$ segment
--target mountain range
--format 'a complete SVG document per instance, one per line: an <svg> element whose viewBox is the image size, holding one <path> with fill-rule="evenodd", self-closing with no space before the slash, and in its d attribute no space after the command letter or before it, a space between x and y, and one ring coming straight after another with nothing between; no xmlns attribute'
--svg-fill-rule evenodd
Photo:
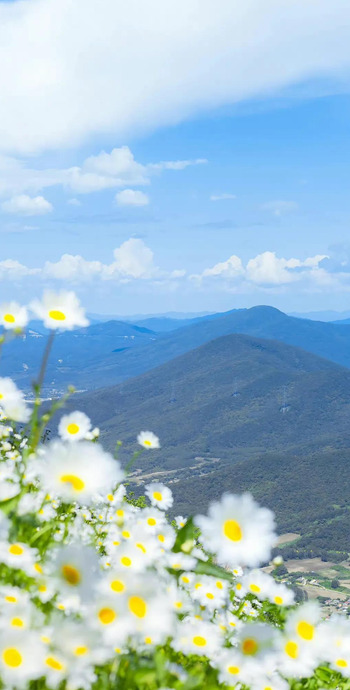
<svg viewBox="0 0 350 690"><path fill-rule="evenodd" d="M237 491L250 490L261 501L276 511L280 531L292 531L302 534L297 553L319 553L334 549L345 552L349 550L349 510L347 505L350 480L350 371L323 358L277 341L242 335L229 335L213 340L135 378L118 385L74 397L69 407L84 410L101 429L101 442L112 452L118 439L122 441L121 458L124 463L136 447L135 440L138 430L151 429L161 438L162 450L143 453L135 465L133 481L165 480L175 492L177 509L185 514L206 509L209 501L219 497L224 490Z"/></svg>
<svg viewBox="0 0 350 690"><path fill-rule="evenodd" d="M63 391L68 384L75 385L78 390L91 390L118 383L139 375L171 360L176 357L219 337L236 333L260 338L275 339L290 345L296 346L346 367L350 367L350 325L319 322L291 317L272 307L261 306L249 309L235 310L220 314L198 317L188 325L164 332L165 325L153 323L154 329L161 328L163 332L150 329L143 325L114 321L94 324L84 329L57 334L46 378L46 391ZM25 338L19 338L10 346L6 347L0 365L0 372L11 376L23 386L28 388L38 369L45 343L44 335L37 330L30 329Z"/></svg>

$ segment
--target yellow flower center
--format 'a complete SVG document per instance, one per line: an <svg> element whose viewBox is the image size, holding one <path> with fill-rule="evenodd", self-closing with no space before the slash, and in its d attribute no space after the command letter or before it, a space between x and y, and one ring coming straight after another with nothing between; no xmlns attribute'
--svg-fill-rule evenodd
<svg viewBox="0 0 350 690"><path fill-rule="evenodd" d="M16 617L11 620L11 625L14 627L23 627L24 623L23 624L23 620L18 617Z"/></svg>
<svg viewBox="0 0 350 690"><path fill-rule="evenodd" d="M258 586L254 584L251 584L250 587L251 592L255 593L259 593L261 592L261 588Z"/></svg>
<svg viewBox="0 0 350 690"><path fill-rule="evenodd" d="M189 578L186 576L182 576L182 578L181 578L184 583L187 584L190 582Z"/></svg>
<svg viewBox="0 0 350 690"><path fill-rule="evenodd" d="M12 544L9 548L9 553L11 553L13 555L22 555L24 552L24 550L20 545L16 544Z"/></svg>
<svg viewBox="0 0 350 690"><path fill-rule="evenodd" d="M234 520L228 520L224 522L223 529L224 536L231 541L236 542L241 541L242 537L242 531L240 526L238 522Z"/></svg>
<svg viewBox="0 0 350 690"><path fill-rule="evenodd" d="M8 313L4 315L3 320L7 323L15 323L15 318L13 314Z"/></svg>
<svg viewBox="0 0 350 690"><path fill-rule="evenodd" d="M338 667L342 668L346 668L348 665L348 663L343 659L339 659L335 662Z"/></svg>
<svg viewBox="0 0 350 690"><path fill-rule="evenodd" d="M235 666L229 666L227 670L228 670L229 673L233 675L237 675L239 672L239 667Z"/></svg>
<svg viewBox="0 0 350 690"><path fill-rule="evenodd" d="M114 610L110 608L106 607L100 610L98 614L99 620L100 620L102 624L107 625L111 624L115 619L116 618L116 614Z"/></svg>
<svg viewBox="0 0 350 690"><path fill-rule="evenodd" d="M128 604L130 612L132 613L139 618L143 618L146 616L147 610L147 605L144 599L140 597L136 596L133 596L129 598L129 600Z"/></svg>
<svg viewBox="0 0 350 690"><path fill-rule="evenodd" d="M108 494L107 497L108 501L112 502L114 498L113 494Z"/></svg>
<svg viewBox="0 0 350 690"><path fill-rule="evenodd" d="M164 543L165 539L164 535L160 534L159 536L158 534L158 540L162 543Z"/></svg>
<svg viewBox="0 0 350 690"><path fill-rule="evenodd" d="M61 482L66 484L70 484L73 489L78 492L82 491L84 489L85 485L85 484L82 480L82 479L74 475L68 474L60 476L60 480Z"/></svg>
<svg viewBox="0 0 350 690"><path fill-rule="evenodd" d="M206 646L207 642L207 641L204 637L200 636L194 636L193 639L193 644L199 647L203 647Z"/></svg>
<svg viewBox="0 0 350 690"><path fill-rule="evenodd" d="M301 621L298 625L297 628L297 632L299 636L303 639L307 641L311 641L313 639L314 635L314 626L309 623L305 621Z"/></svg>
<svg viewBox="0 0 350 690"><path fill-rule="evenodd" d="M155 526L157 524L155 519L153 518L148 518L147 523L151 526Z"/></svg>
<svg viewBox="0 0 350 690"><path fill-rule="evenodd" d="M42 566L40 564L36 563L34 566L34 569L40 574L44 573L43 572Z"/></svg>
<svg viewBox="0 0 350 690"><path fill-rule="evenodd" d="M152 644L152 638L148 637L145 638L145 643L148 644Z"/></svg>
<svg viewBox="0 0 350 690"><path fill-rule="evenodd" d="M207 598L211 600L215 599L214 598L214 595L212 593L208 592L206 595Z"/></svg>
<svg viewBox="0 0 350 690"><path fill-rule="evenodd" d="M49 315L50 318L57 321L63 321L66 319L66 315L61 311L57 310L51 310L48 315Z"/></svg>
<svg viewBox="0 0 350 690"><path fill-rule="evenodd" d="M122 532L122 535L123 537L128 539L128 537L129 539L131 535L130 532L125 530L125 531Z"/></svg>
<svg viewBox="0 0 350 690"><path fill-rule="evenodd" d="M115 592L119 592L117 593L124 591L125 587L124 583L119 580L113 580L110 585L111 589Z"/></svg>
<svg viewBox="0 0 350 690"><path fill-rule="evenodd" d="M74 566L67 564L63 565L61 571L64 578L69 584L73 586L77 586L80 582L81 580L81 576L79 571Z"/></svg>
<svg viewBox="0 0 350 690"><path fill-rule="evenodd" d="M80 427L75 423L69 423L67 427L67 431L69 434L74 435L78 433L80 429Z"/></svg>
<svg viewBox="0 0 350 690"><path fill-rule="evenodd" d="M2 657L5 664L10 667L13 668L19 667L22 663L22 657L19 651L15 648L8 648L3 651Z"/></svg>
<svg viewBox="0 0 350 690"><path fill-rule="evenodd" d="M126 556L123 556L121 559L121 564L127 567L130 567L132 564L132 562L130 558Z"/></svg>
<svg viewBox="0 0 350 690"><path fill-rule="evenodd" d="M276 596L274 599L275 603L278 605L282 605L283 603L283 598L279 596Z"/></svg>
<svg viewBox="0 0 350 690"><path fill-rule="evenodd" d="M147 551L145 547L142 543L137 543L136 546L138 548L145 554L147 553Z"/></svg>
<svg viewBox="0 0 350 690"><path fill-rule="evenodd" d="M124 510L120 509L119 508L116 512L116 515L119 517L123 517L124 515Z"/></svg>
<svg viewBox="0 0 350 690"><path fill-rule="evenodd" d="M216 583L216 587L221 590L223 589L223 585L222 582L218 581Z"/></svg>
<svg viewBox="0 0 350 690"><path fill-rule="evenodd" d="M245 655L255 655L258 650L258 645L256 641L252 638L249 638L245 639L242 645L242 650Z"/></svg>
<svg viewBox="0 0 350 690"><path fill-rule="evenodd" d="M298 644L292 641L289 641L285 646L285 651L288 656L293 659L297 659L298 655Z"/></svg>
<svg viewBox="0 0 350 690"><path fill-rule="evenodd" d="M58 660L53 657L48 657L46 660L46 665L54 670L60 671L63 670L64 667L63 666Z"/></svg>
<svg viewBox="0 0 350 690"><path fill-rule="evenodd" d="M78 646L74 651L75 655L78 656L83 656L88 652L88 648L85 646Z"/></svg>
<svg viewBox="0 0 350 690"><path fill-rule="evenodd" d="M13 596L6 596L5 599L8 603L17 603L17 598Z"/></svg>
<svg viewBox="0 0 350 690"><path fill-rule="evenodd" d="M163 498L161 493L157 491L156 490L153 494L153 498L157 501L162 501L162 497Z"/></svg>
<svg viewBox="0 0 350 690"><path fill-rule="evenodd" d="M146 439L146 440L143 441L144 445L150 447L152 445L151 441Z"/></svg>

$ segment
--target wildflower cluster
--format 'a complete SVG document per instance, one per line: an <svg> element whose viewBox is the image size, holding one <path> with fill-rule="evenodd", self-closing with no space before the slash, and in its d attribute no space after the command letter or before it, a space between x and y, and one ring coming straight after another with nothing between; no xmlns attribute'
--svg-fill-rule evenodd
<svg viewBox="0 0 350 690"><path fill-rule="evenodd" d="M295 607L293 592L259 567L267 563L276 540L273 513L259 506L248 493L242 496L227 494L210 506L208 514L187 519L179 515L171 523L165 513L173 507L172 490L157 482L145 487L146 498L135 501L128 493L123 469L117 459L103 449L88 417L79 411L63 415L58 424L58 438L43 444L43 435L53 411L41 413L38 387L32 411L12 380L0 377L0 477L0 688L65 689L184 689L244 686L257 690L284 690L298 682L297 688L323 688L348 687L350 675L350 622L339 615L325 622L315 601ZM64 294L47 296L35 309L49 328L50 319L70 328L86 321L76 297ZM10 304L0 307L1 320L7 329L25 325L26 310L18 305ZM141 432L138 437L139 446L148 451L159 448L159 439L151 432Z"/></svg>

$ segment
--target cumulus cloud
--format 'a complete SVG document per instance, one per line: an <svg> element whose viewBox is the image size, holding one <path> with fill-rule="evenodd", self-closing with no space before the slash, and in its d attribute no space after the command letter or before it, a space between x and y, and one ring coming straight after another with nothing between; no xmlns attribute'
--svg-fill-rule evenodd
<svg viewBox="0 0 350 690"><path fill-rule="evenodd" d="M324 255L316 255L303 260L292 258L288 259L277 257L275 252L266 251L248 260L245 266L240 258L235 255L231 256L227 261L219 263L210 268L205 269L201 274L193 275L190 277L197 282L201 282L211 279L233 282L237 281L241 283L270 286L279 285L284 285L302 280L306 274L316 274L320 269L321 262L327 257Z"/></svg>
<svg viewBox="0 0 350 690"><path fill-rule="evenodd" d="M270 212L274 215L278 217L282 216L297 210L299 205L293 201L277 200L276 201L272 201L262 204L261 209Z"/></svg>
<svg viewBox="0 0 350 690"><path fill-rule="evenodd" d="M236 199L236 195L229 193L223 193L219 194L215 194L210 196L210 200L214 202L225 200L231 200Z"/></svg>
<svg viewBox="0 0 350 690"><path fill-rule="evenodd" d="M2 203L1 208L6 213L27 216L45 215L53 210L53 205L42 196L31 197L27 195L23 194L21 195L17 195Z"/></svg>
<svg viewBox="0 0 350 690"><path fill-rule="evenodd" d="M67 282L80 283L98 279L103 281L114 280L125 282L132 280L146 280L177 277L176 272L168 273L160 270L155 264L153 251L139 238L131 238L114 250L113 261L109 264L105 264L97 260L88 260L79 255L64 254L57 262L46 262L42 269L35 269L43 278Z"/></svg>
<svg viewBox="0 0 350 690"><path fill-rule="evenodd" d="M160 173L164 170L172 170L179 171L191 165L198 165L203 159L180 161L167 161L159 163L142 164L136 161L133 154L127 145L112 149L110 153L103 151L84 160L81 165L68 168L37 169L28 165L23 161L10 156L0 156L0 196L5 196L31 192L35 193L54 186L61 186L66 190L75 194L87 194L113 188L145 185L149 185L153 176ZM79 200L71 199L68 203L79 205Z"/></svg>
<svg viewBox="0 0 350 690"><path fill-rule="evenodd" d="M234 254L225 261L219 262L197 274L188 274L185 269L164 270L157 265L153 251L142 239L132 237L115 249L110 263L104 263L96 258L92 260L79 255L64 254L57 262L46 262L42 267L28 267L16 260L8 259L0 262L0 281L21 282L35 278L35 285L40 280L47 284L52 283L73 284L77 287L90 282L128 284L148 284L150 289L167 290L183 289L187 295L190 290L202 290L228 292L244 294L258 293L271 294L296 290L307 293L316 292L322 293L326 289L335 292L350 292L350 270L348 266L341 273L336 266L334 273L326 269L328 256L320 253L303 259L292 257L286 258L277 256L275 252L265 251L245 261L240 257Z"/></svg>
<svg viewBox="0 0 350 690"><path fill-rule="evenodd" d="M0 149L9 151L36 152L76 144L97 133L112 132L120 140L131 133L175 123L210 108L268 94L290 85L324 76L339 90L339 78L350 65L349 40L350 4L345 0L319 0L313 3L302 0L221 0L220 7L212 0L167 0L134 0L126 3L121 0L74 0L32 0L28 2L0 2L0 64L7 66L0 74L0 89L5 106L0 113Z"/></svg>
<svg viewBox="0 0 350 690"><path fill-rule="evenodd" d="M135 206L139 207L141 206L145 206L149 204L149 197L144 192L137 190L130 189L126 189L116 194L115 198L117 205L122 206Z"/></svg>

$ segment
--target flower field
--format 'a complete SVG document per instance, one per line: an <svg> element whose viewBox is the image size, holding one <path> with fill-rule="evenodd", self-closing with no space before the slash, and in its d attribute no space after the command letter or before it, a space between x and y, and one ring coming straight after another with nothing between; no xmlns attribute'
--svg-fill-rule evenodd
<svg viewBox="0 0 350 690"><path fill-rule="evenodd" d="M241 496L226 493L219 502L212 503L207 515L167 519L167 511L174 508L171 490L159 482L146 485L143 498L135 499L128 491L128 467L123 469L118 459L118 443L114 458L98 442L99 432L83 412L64 413L65 398L54 403L49 411L42 410L40 396L54 331L84 326L88 321L74 293L47 293L28 308L12 303L0 305L1 347L11 347L11 340L26 327L30 311L51 330L41 369L33 386L35 401L30 406L13 381L5 376L0 379L0 688L128 690L187 690L241 687L262 690L350 688L350 621L338 615L324 621L321 608L314 601L295 606L294 592L258 568L269 562L277 538L273 513L258 505L248 493ZM135 432L135 454L161 453L160 440L149 431ZM47 441L46 431L54 414L60 414L57 439Z"/></svg>

